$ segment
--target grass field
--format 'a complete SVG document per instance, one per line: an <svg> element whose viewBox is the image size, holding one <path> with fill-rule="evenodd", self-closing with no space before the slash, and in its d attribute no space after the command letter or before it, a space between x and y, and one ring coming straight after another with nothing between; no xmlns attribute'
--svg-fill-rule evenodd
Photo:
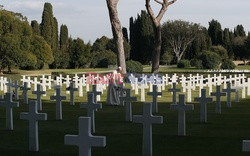
<svg viewBox="0 0 250 156"><path fill-rule="evenodd" d="M233 102L233 108L226 108L225 98L223 98L222 111L221 115L215 114L215 103L208 104L208 124L199 124L199 114L200 108L199 104L195 103L195 111L188 111L186 115L187 129L187 137L177 137L177 111L170 111L171 94L164 90L163 97L159 98L159 111L156 115L160 115L164 117L164 123L160 125L153 125L153 155L158 156L183 156L204 155L208 156L215 155L223 155L236 156L249 154L241 152L243 139L250 139L250 112L249 97L237 104ZM4 108L0 107L0 156L74 156L78 155L78 148L73 146L66 146L63 139L65 134L78 134L78 117L82 116L86 116L86 110L79 108L79 104L86 101L86 97L76 97L76 106L70 106L68 100L63 103L63 121L55 121L55 102L49 101L49 96L43 97L43 113L48 113L48 121L39 121L40 152L28 152L28 122L24 120L19 119L20 112L27 112L29 107L20 101L20 108L14 108L14 131L5 131L5 112ZM104 148L93 148L92 156L138 156L142 155L142 125L133 123L125 122L125 107L115 106L109 106L105 104L106 92L102 98L103 109L96 112L96 132L94 135L107 137L107 146ZM142 114L143 102L133 103L133 114ZM46 93L51 96L54 92L50 90ZM151 97L146 97L146 101L151 101ZM199 95L196 90L193 97ZM35 99L33 95L29 97Z"/></svg>

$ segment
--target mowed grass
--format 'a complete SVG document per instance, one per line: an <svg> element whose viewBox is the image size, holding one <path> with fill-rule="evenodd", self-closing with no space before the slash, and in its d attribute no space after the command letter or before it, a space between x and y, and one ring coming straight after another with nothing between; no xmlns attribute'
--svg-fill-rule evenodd
<svg viewBox="0 0 250 156"><path fill-rule="evenodd" d="M183 156L204 155L208 156L215 155L228 155L232 156L247 155L249 153L242 153L242 139L250 139L250 110L249 99L242 100L238 103L233 102L233 108L226 108L225 98L223 98L222 107L222 114L219 115L215 113L215 103L208 104L208 124L199 124L200 106L198 103L191 103L195 105L195 110L186 112L187 134L186 138L177 136L178 124L177 126L178 116L178 111L170 111L171 95L168 91L163 91L163 95L159 100L159 113L154 113L154 115L164 116L164 123L159 125L153 125L153 155L158 156ZM70 146L64 145L64 135L69 134L78 134L78 118L81 116L86 116L87 112L85 109L80 109L79 103L86 102L86 92L84 92L84 97L79 97L76 91L76 106L70 106L68 100L63 102L63 121L55 121L55 102L48 100L50 95L53 95L53 90L47 90L47 97L43 97L43 110L41 113L48 113L48 121L39 121L40 152L28 152L28 122L24 120L19 120L20 112L28 112L28 105L24 104L20 99L20 108L14 108L14 131L9 131L5 130L5 109L0 106L0 156L74 156L78 155L78 148L74 146ZM106 136L107 144L106 148L92 148L92 156L138 156L142 155L142 125L128 122L125 122L125 107L117 106L110 106L105 103L106 97L106 90L102 97L103 109L96 111L96 131L95 136ZM142 114L143 108L143 103L137 102L133 104L133 114L138 115ZM195 90L192 98L198 95L198 90ZM147 96L146 101L151 102L151 97ZM30 98L35 99L35 95L30 95ZM137 95L139 101L141 95ZM65 96L65 91L62 92ZM127 84L125 87L129 87Z"/></svg>

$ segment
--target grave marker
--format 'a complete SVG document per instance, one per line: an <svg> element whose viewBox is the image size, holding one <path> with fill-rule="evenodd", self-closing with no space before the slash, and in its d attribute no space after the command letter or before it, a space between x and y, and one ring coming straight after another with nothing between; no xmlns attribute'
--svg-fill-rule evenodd
<svg viewBox="0 0 250 156"><path fill-rule="evenodd" d="M5 101L1 101L0 104L1 107L5 107L6 111L6 129L9 130L13 130L13 107L19 107L19 102L13 102L12 99L12 93L6 93Z"/></svg>
<svg viewBox="0 0 250 156"><path fill-rule="evenodd" d="M88 101L89 102L80 104L80 108L86 108L88 111L87 116L91 118L91 121L92 133L95 133L95 110L100 109L102 108L102 104L97 104L99 103L94 102L94 94L92 93L88 93Z"/></svg>
<svg viewBox="0 0 250 156"><path fill-rule="evenodd" d="M80 117L78 122L79 126L79 135L65 135L64 138L64 143L67 145L74 145L78 146L79 150L79 156L91 156L91 148L94 147L105 147L106 145L106 137L102 136L93 136L91 133L91 118L87 117Z"/></svg>
<svg viewBox="0 0 250 156"><path fill-rule="evenodd" d="M194 110L194 105L187 105L185 102L185 95L179 95L179 104L171 104L170 107L171 110L178 110L178 135L181 136L186 136L186 111L189 110Z"/></svg>
<svg viewBox="0 0 250 156"><path fill-rule="evenodd" d="M120 100L125 102L126 112L126 121L131 122L132 120L132 102L133 102L137 101L137 97L132 97L131 94L131 90L129 89L124 89L124 90L126 94L126 96L122 97L120 97Z"/></svg>
<svg viewBox="0 0 250 156"><path fill-rule="evenodd" d="M206 97L206 89L202 89L201 92L201 97L196 97L194 100L194 101L199 102L200 102L201 106L200 111L200 122L202 123L206 123L207 121L207 103L211 102L214 100L211 98Z"/></svg>
<svg viewBox="0 0 250 156"><path fill-rule="evenodd" d="M152 103L144 103L143 110L143 115L134 115L133 118L133 122L136 123L142 123L143 125L143 154L141 155L146 156L152 156L152 124L162 124L163 122L163 117L161 116L153 116L152 113Z"/></svg>
<svg viewBox="0 0 250 156"><path fill-rule="evenodd" d="M39 145L38 128L38 121L43 120L47 120L47 114L45 113L38 113L37 110L37 105L36 101L30 101L29 104L29 112L24 112L20 113L20 119L27 120L29 121L29 150L32 151L39 151Z"/></svg>

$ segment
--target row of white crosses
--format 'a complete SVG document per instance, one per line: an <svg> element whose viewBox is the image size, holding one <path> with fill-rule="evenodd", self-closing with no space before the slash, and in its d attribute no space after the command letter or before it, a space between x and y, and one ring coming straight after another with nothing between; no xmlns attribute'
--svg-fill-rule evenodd
<svg viewBox="0 0 250 156"><path fill-rule="evenodd" d="M183 75L179 76L175 75L174 73L171 77L167 74L163 75L160 79L161 79L161 82L157 81L158 77L154 75L153 75L149 77L147 75L143 75L139 78L134 75L131 74L129 77L131 81L131 86L133 91L134 90L135 91L135 95L140 95L141 98L141 102L145 102L145 95L146 89L149 89L149 92L152 92L153 88L152 85L157 85L157 88L158 92L165 90L166 86L170 85L171 87L175 82L176 84L180 83L182 88L182 92L187 94L187 102L192 102L192 92L198 88L199 90L199 96L201 96L201 90L206 87L208 87L208 93L211 94L213 90L213 88L217 86L218 85L223 85L223 89L227 89L227 83L231 82L233 90L234 89L236 89L236 101L238 101L239 97L239 92L241 91L243 100L245 97L246 99L246 91L248 96L250 96L250 78L245 77L245 74L231 75L228 77L221 74L216 75L216 74L212 75L208 74L206 78L205 76L199 74L193 75L191 74L187 77ZM160 97L162 96L157 96Z"/></svg>
<svg viewBox="0 0 250 156"><path fill-rule="evenodd" d="M61 76L63 75L56 76L54 81L49 74L48 76L42 75L42 76L39 81L37 77L33 77L23 75L21 80L23 85L26 81L28 89L29 87L30 89L33 84L35 92L37 89L37 84L40 84L42 88L43 92L47 90L47 88L51 90L52 86L61 86L65 85L66 88L69 88L66 90L66 94L68 94L72 93L69 89L72 88L71 83L72 81L74 84L74 88L78 90L79 97L83 97L83 87L87 88L86 89L86 92L89 92L90 88L90 84L88 83L87 82L87 77L85 74L81 74L81 76L80 76L77 74L75 74L72 78L68 75L66 75L66 77ZM106 89L108 85L107 83L98 83L97 86L97 90L102 92L103 93ZM96 76L92 75L92 79L97 81L97 80L101 79L106 82L107 81L107 77L105 76L101 77L97 74ZM101 96L98 95L97 100L99 101L101 100ZM6 84L7 82L8 81L3 81L3 84ZM43 96L46 96L46 94L43 94ZM1 80L0 78L0 82L1 84Z"/></svg>

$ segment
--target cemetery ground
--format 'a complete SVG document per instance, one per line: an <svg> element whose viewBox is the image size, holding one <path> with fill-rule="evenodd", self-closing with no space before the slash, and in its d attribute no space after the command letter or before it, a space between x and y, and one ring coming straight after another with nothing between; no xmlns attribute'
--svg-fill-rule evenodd
<svg viewBox="0 0 250 156"><path fill-rule="evenodd" d="M248 153L242 153L242 140L250 139L250 106L249 104L250 98L243 100L239 103L232 102L233 108L226 108L226 100L224 96L222 106L222 114L215 114L215 102L208 104L208 124L200 124L200 104L194 103L195 107L195 111L187 111L186 115L187 131L187 137L181 137L177 136L178 111L170 111L171 95L166 89L163 93L162 97L158 99L159 103L159 113L155 114L164 117L164 123L153 125L153 155L158 156L165 156L169 155L173 156L202 155L230 155L234 156L243 155L248 155ZM0 156L6 156L73 156L78 155L78 147L64 145L64 135L69 134L78 134L78 117L87 115L87 111L80 108L79 104L87 101L85 91L83 97L79 97L76 92L76 106L69 105L69 100L63 101L63 121L55 121L55 102L49 100L49 96L54 94L54 90L47 90L47 96L43 98L43 109L42 113L48 113L48 121L39 121L40 152L28 152L28 122L19 118L21 112L28 112L28 105L24 104L21 99L20 104L20 108L13 108L14 118L14 131L9 131L5 130L5 112L4 108L0 107ZM125 107L117 106L109 106L105 104L106 96L106 92L102 95L101 102L104 107L96 112L96 132L92 135L99 136L106 136L108 145L104 148L92 148L92 155L97 156L137 156L142 155L142 125L128 122L125 122ZM137 102L132 104L133 110L133 115L141 115L143 110L143 102ZM191 97L198 97L198 89ZM152 101L151 97L146 96L146 102ZM35 99L34 95L29 94L30 99ZM63 88L63 95L65 95L65 88ZM137 95L139 100L140 95ZM234 95L232 100L234 101Z"/></svg>

